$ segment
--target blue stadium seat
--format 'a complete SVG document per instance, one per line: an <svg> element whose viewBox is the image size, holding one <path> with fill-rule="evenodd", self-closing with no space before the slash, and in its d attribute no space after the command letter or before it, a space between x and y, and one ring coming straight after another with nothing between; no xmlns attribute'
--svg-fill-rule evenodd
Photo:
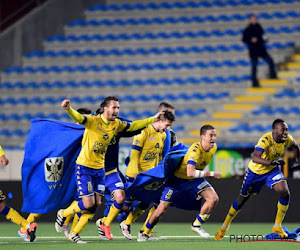
<svg viewBox="0 0 300 250"><path fill-rule="evenodd" d="M200 68L204 69L208 68L237 67L250 67L250 60L239 59L234 61L230 60L216 61L217 60L205 62L201 61L191 62L179 62L181 63L174 62L162 63L160 62L152 64L148 63L137 64L133 63L127 64L120 64L110 65L106 64L100 65L92 65L86 66L82 65L72 66L68 65L62 66L58 66L54 65L49 67L43 66L34 67L30 66L22 67L14 66L3 71L6 74L10 74L15 73L19 74L28 73L34 74L39 73L49 73L53 72L58 73L67 72L71 73L78 72L87 72L91 71L96 72L109 71L107 72L122 71L129 71L127 70L138 71L144 70L151 71L157 69L161 70L174 69L189 69ZM262 65L266 65L265 61L261 61L257 64Z"/></svg>
<svg viewBox="0 0 300 250"><path fill-rule="evenodd" d="M90 56L90 57L99 55L104 56L109 56L114 55L118 56L129 55L133 56L138 55L143 55L158 54L156 55L183 53L181 54L197 53L201 54L207 52L211 53L222 52L228 52L237 51L239 52L247 50L246 46L240 44L224 45L220 44L215 46L207 45L201 47L199 46L192 46L188 47L180 46L175 48L167 47L161 48L157 48L153 47L148 49L143 48L129 49L131 48L119 49L114 49L106 50L102 49L96 50L86 50L82 51L78 50L65 51L67 50L53 51L50 50L46 51L34 51L26 54L25 57L28 58L32 58L36 57L43 58L47 57L51 58L62 57L79 57ZM275 42L270 44L266 44L268 49L277 49L281 50L295 47L295 43L293 42L279 43L281 42Z"/></svg>
<svg viewBox="0 0 300 250"><path fill-rule="evenodd" d="M215 16L209 15L203 17L199 16L185 17L187 16L175 17L167 17L163 18L159 17L145 18L145 17L137 19L133 18L123 19L114 19L88 20L88 21L80 19L69 23L67 26L70 27L75 27L79 26L84 27L92 26L96 27L101 26L112 26L117 25L121 26L134 25L149 25L158 24L162 25L166 24L191 23L218 22L246 21L249 17L249 14L242 14L234 13L236 14ZM260 13L256 16L260 19L273 19L277 18L281 19L294 18L300 18L300 13L295 11L288 11L284 13L280 12L266 13Z"/></svg>
<svg viewBox="0 0 300 250"><path fill-rule="evenodd" d="M153 10L160 9L169 9L178 8L182 9L187 8L200 8L207 7L205 8L230 6L234 7L246 5L246 6L250 6L254 4L258 4L263 5L269 3L274 4L278 4L281 2L292 3L298 0L284 0L280 1L276 0L235 0L237 1L232 0L220 1L216 0L212 1L207 1L196 1L178 2L168 3L170 2L154 3L150 3L144 4L140 3L130 4L121 4L119 5L115 4L111 4L105 5L99 4L95 6L88 9L88 11L116 11L125 10L129 11L136 10L143 11L141 10L155 9Z"/></svg>
<svg viewBox="0 0 300 250"><path fill-rule="evenodd" d="M130 80L126 79L116 80L109 80L105 81L97 80L89 82L87 81L78 81L80 82L72 81L63 82L59 81L49 82L50 81L36 82L22 82L20 81L12 83L10 82L4 82L0 84L0 89L10 89L19 88L23 89L32 88L36 89L43 88L51 89L52 88L69 88L67 87L76 88L83 87L87 88L94 87L113 87L124 86L128 87L133 86L140 86L153 85L151 86L167 85L171 86L177 84L181 85L192 84L196 85L203 84L210 84L219 83L226 84L234 82L235 83L240 83L250 79L249 75L239 76L231 75L227 77L222 76L208 77L205 76L201 77L175 78L170 79L168 78L163 78L155 79L151 78L145 79L136 79Z"/></svg>
<svg viewBox="0 0 300 250"><path fill-rule="evenodd" d="M50 43L53 42L65 42L70 41L74 42L87 41L85 42L92 41L101 41L110 40L114 41L119 40L138 40L149 39L153 40L158 39L167 39L176 38L178 39L187 38L210 37L215 36L219 37L230 36L241 36L243 29L237 29L235 30L231 29L225 30L214 30L210 31L202 30L197 31L173 32L168 33L168 32L151 33L149 32L144 34L136 33L129 34L125 33L115 34L106 34L102 36L98 34L92 35L78 35L80 36L73 35L69 35L65 36L61 35L56 35L45 40ZM289 34L294 33L300 31L300 26L298 25L292 27L288 27L284 26L275 28L274 27L266 28L264 33L278 34L285 33Z"/></svg>
<svg viewBox="0 0 300 250"><path fill-rule="evenodd" d="M215 100L224 98L229 97L229 92L222 92L218 93L206 92L208 93L203 93L184 94L186 93L178 94L168 94L159 95L153 94L148 96L144 95L139 95L135 96L127 95L119 97L120 101L125 102L125 101L132 102L142 101L144 102L155 101L159 101L159 102L167 100L173 101L180 100L191 100L195 99L198 100L215 99ZM11 104L17 105L18 104L43 104L47 103L56 104L61 102L66 98L62 96L60 97L53 97L51 96L42 98L35 96L36 97L29 98L23 97L19 98L15 98L11 97L0 99L0 105ZM87 102L91 103L100 102L104 100L105 96L99 96L95 97L89 96L82 97L74 96L70 98L70 102L83 103Z"/></svg>

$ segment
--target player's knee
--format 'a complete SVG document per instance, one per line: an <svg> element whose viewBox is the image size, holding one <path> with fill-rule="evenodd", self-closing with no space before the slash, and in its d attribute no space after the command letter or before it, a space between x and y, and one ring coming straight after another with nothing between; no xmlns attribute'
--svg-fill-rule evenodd
<svg viewBox="0 0 300 250"><path fill-rule="evenodd" d="M128 206L123 206L122 209L123 212L128 212L130 209L130 207Z"/></svg>
<svg viewBox="0 0 300 250"><path fill-rule="evenodd" d="M217 194L212 195L209 199L205 200L213 207L215 207L217 204L219 200L219 198Z"/></svg>
<svg viewBox="0 0 300 250"><path fill-rule="evenodd" d="M212 202L215 207L218 203L219 202L219 198L217 194L213 197L213 198Z"/></svg>
<svg viewBox="0 0 300 250"><path fill-rule="evenodd" d="M123 204L125 200L125 197L119 197L114 200L119 204Z"/></svg>
<svg viewBox="0 0 300 250"><path fill-rule="evenodd" d="M281 198L288 199L290 199L290 194L289 190L284 189L286 190L281 190L279 193Z"/></svg>
<svg viewBox="0 0 300 250"><path fill-rule="evenodd" d="M84 201L83 200L84 206L87 210L93 208L95 205L95 201L90 200L86 201L88 200Z"/></svg>
<svg viewBox="0 0 300 250"><path fill-rule="evenodd" d="M117 193L119 194L115 194L114 199L115 197L115 201L119 204L123 204L125 200L125 194L123 193Z"/></svg>

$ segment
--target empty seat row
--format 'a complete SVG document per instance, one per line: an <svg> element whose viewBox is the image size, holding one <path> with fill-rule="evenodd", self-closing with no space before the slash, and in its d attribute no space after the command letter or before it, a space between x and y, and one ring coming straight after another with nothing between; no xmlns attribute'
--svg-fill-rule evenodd
<svg viewBox="0 0 300 250"><path fill-rule="evenodd" d="M87 41L98 41L113 40L111 41L120 40L130 40L134 39L136 40L151 39L155 40L156 39L167 39L174 38L179 39L186 38L209 37L240 36L242 35L243 29L228 29L224 30L214 30L208 31L204 30L194 31L188 31L180 32L176 31L170 32L163 32L154 33L148 32L144 34L136 33L131 33L109 34L101 35L97 34L89 35L69 35L65 36L61 35L56 35L45 40L50 43L58 41L61 42L65 42L70 41L74 42ZM279 27L271 27L265 28L265 34L285 34L283 33L289 34L294 33L300 31L300 25L295 25L292 27L283 26Z"/></svg>
<svg viewBox="0 0 300 250"><path fill-rule="evenodd" d="M88 8L88 11L92 12L93 11L117 11L124 10L128 11L137 10L141 11L149 9L157 10L162 8L170 10L176 8L201 8L206 7L206 8L230 6L235 7L243 5L250 6L255 4L264 5L269 3L273 4L290 3L296 2L297 0L243 0L232 0L220 1L216 0L212 1L207 1L203 1L171 2L172 3L167 2L157 3L145 3L147 4L140 3L136 3L132 4L126 3L118 5L116 4L111 4L105 5L99 4L93 7Z"/></svg>
<svg viewBox="0 0 300 250"><path fill-rule="evenodd" d="M137 48L133 49L129 48L121 49L116 48L107 50L103 49L95 50L87 49L89 50L75 50L69 51L65 50L55 51L51 50L45 51L33 51L25 55L26 58L32 58L36 57L43 58L47 57L51 58L62 57L80 57L89 56L91 57L100 55L101 56L109 56L114 55L119 56L128 55L132 56L141 55L149 55L154 54L158 55L169 54L173 54L180 53L185 54L194 53L199 54L207 52L211 53L224 52L232 52L234 51L239 52L246 51L247 49L246 45L240 44L236 44L226 45L218 44L220 45L191 46L187 47L183 46L158 48L157 47L147 48ZM276 49L283 50L289 48L294 48L295 42L290 41L288 42L274 42L266 45L267 49Z"/></svg>

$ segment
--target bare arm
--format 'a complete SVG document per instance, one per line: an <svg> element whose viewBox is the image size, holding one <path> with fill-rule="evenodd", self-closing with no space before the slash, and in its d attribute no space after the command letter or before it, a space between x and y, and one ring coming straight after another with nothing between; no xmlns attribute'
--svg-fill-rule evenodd
<svg viewBox="0 0 300 250"><path fill-rule="evenodd" d="M264 159L261 157L263 153L263 152L255 150L252 157L252 161L255 163L261 164L265 166L267 166L271 165L272 160L268 160Z"/></svg>

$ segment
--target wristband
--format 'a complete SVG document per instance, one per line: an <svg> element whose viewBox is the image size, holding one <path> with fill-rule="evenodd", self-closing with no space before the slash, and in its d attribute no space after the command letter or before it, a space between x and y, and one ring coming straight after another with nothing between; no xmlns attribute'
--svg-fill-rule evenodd
<svg viewBox="0 0 300 250"><path fill-rule="evenodd" d="M213 177L214 177L215 174L214 171L210 171L210 175L208 176Z"/></svg>
<svg viewBox="0 0 300 250"><path fill-rule="evenodd" d="M195 178L204 178L205 172L206 171L195 170L194 177Z"/></svg>

